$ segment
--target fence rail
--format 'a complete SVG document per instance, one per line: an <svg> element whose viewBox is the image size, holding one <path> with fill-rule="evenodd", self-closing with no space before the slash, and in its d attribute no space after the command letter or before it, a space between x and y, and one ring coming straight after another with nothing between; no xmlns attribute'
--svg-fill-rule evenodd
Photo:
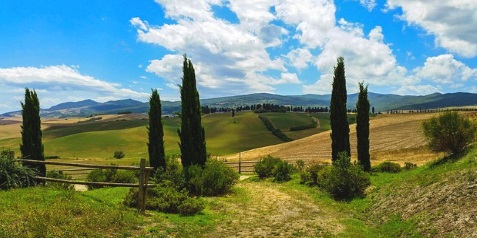
<svg viewBox="0 0 477 238"><path fill-rule="evenodd" d="M149 187L155 187L155 184L148 184L149 173L154 170L152 167L146 167L146 160L141 158L140 166L127 166L107 165L85 164L64 162L50 161L43 161L24 159L18 159L18 161L29 164L42 164L68 166L86 168L88 169L69 169L69 171L76 171L92 169L112 169L135 170L139 170L139 184L127 183L96 182L81 181L73 180L58 179L36 176L33 178L43 181L65 183L71 184L90 185L110 186L115 187L139 187L138 198L138 210L141 214L145 212L145 208L147 189Z"/></svg>

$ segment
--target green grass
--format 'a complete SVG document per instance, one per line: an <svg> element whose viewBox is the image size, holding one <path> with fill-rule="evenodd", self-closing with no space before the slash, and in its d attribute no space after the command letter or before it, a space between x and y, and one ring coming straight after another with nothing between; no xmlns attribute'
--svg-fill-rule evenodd
<svg viewBox="0 0 477 238"><path fill-rule="evenodd" d="M277 129L281 129L283 131L287 131L292 127L301 126L311 124L311 122L312 118L307 114L303 113L263 113L259 114L262 115L270 119Z"/></svg>

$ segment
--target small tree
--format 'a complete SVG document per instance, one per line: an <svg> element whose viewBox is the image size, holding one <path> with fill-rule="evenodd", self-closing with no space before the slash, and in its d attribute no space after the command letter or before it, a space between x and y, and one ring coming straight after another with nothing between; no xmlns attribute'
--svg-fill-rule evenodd
<svg viewBox="0 0 477 238"><path fill-rule="evenodd" d="M124 152L120 151L115 151L113 155L114 158L117 159L121 159L125 157L125 156Z"/></svg>
<svg viewBox="0 0 477 238"><path fill-rule="evenodd" d="M20 150L23 158L33 160L37 160L44 161L44 147L42 143L41 118L40 120L40 106L37 94L34 90L31 92L27 87L25 90L25 102L21 103L22 109L22 119L23 119L21 127L22 142L20 145ZM25 165L33 169L35 169L38 175L44 177L46 176L46 168L44 164L33 164L25 163Z"/></svg>
<svg viewBox="0 0 477 238"><path fill-rule="evenodd" d="M357 114L356 118L357 122L356 128L357 136L357 146L358 160L359 164L363 167L363 170L369 172L371 168L369 148L369 112L370 106L367 95L368 90L367 86L364 87L363 83L359 83L359 88L360 90L356 106L357 110Z"/></svg>
<svg viewBox="0 0 477 238"><path fill-rule="evenodd" d="M444 152L455 154L462 152L465 148L468 145L474 141L476 137L477 128L475 123L468 118L460 115L456 112L445 112L436 117L433 117L423 122L422 126L424 134L428 141L428 145L433 151Z"/></svg>
<svg viewBox="0 0 477 238"><path fill-rule="evenodd" d="M166 170L166 165L164 147L164 142L163 138L164 136L162 118L162 109L161 104L160 97L156 89L154 89L151 96L149 104L150 104L149 117L148 136L149 136L148 149L150 166L157 170L158 167L162 167L162 169Z"/></svg>
<svg viewBox="0 0 477 238"><path fill-rule="evenodd" d="M337 160L339 152L345 152L349 156L351 155L350 151L349 132L349 124L347 118L347 98L346 81L345 74L344 61L343 57L339 57L337 61L337 65L334 70L334 74L332 91L330 107L330 119L332 146L332 161Z"/></svg>

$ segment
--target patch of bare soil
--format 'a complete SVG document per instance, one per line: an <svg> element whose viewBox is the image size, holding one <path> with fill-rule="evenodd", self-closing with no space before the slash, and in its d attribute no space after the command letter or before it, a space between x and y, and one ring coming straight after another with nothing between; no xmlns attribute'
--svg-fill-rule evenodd
<svg viewBox="0 0 477 238"><path fill-rule="evenodd" d="M245 189L245 193L247 197L246 201L230 203L225 203L217 206L220 211L229 214L217 227L215 231L207 236L214 237L314 237L332 236L339 233L344 229L338 223L338 219L335 214L330 213L324 208L318 207L308 195L301 193L290 191L281 191L275 187L280 185L258 182L244 182L237 185L240 188Z"/></svg>

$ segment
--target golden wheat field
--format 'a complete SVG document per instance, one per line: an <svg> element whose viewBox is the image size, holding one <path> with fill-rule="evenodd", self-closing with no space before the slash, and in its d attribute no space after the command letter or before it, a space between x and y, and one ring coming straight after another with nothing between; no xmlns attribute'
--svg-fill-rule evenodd
<svg viewBox="0 0 477 238"><path fill-rule="evenodd" d="M421 129L421 125L424 120L436 115L436 113L417 113L413 114L382 114L370 120L370 146L371 160L372 164L376 164L386 161L391 161L403 164L406 162L411 162L420 165L440 157L443 154L438 154L431 151L426 147L426 142ZM288 160L296 160L301 159L307 162L315 161L320 162L331 162L331 146L330 131L326 131L312 136L286 143L245 151L239 154L235 154L224 157L229 161L234 161L238 160L240 155L242 160L255 160L268 155L279 157ZM355 158L356 154L356 124L350 125L350 141L352 152L352 157Z"/></svg>

